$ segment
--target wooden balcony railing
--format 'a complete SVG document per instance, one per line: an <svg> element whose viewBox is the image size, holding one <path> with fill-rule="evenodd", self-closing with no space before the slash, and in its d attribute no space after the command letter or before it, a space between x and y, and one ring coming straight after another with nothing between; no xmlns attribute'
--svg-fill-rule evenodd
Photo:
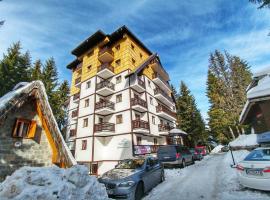
<svg viewBox="0 0 270 200"><path fill-rule="evenodd" d="M160 124L159 123L158 128L160 132L169 131L172 129L173 129L173 127L169 125L165 124Z"/></svg>
<svg viewBox="0 0 270 200"><path fill-rule="evenodd" d="M157 107L156 105L156 112L158 113L163 112L175 118L176 118L176 113L174 112L170 109L162 105L158 105Z"/></svg>
<svg viewBox="0 0 270 200"><path fill-rule="evenodd" d="M145 100L138 98L132 98L131 101L131 106L139 105L143 107L147 108L147 104Z"/></svg>
<svg viewBox="0 0 270 200"><path fill-rule="evenodd" d="M132 128L135 129L141 128L142 129L149 129L149 122L141 120L133 120L132 123Z"/></svg>
<svg viewBox="0 0 270 200"><path fill-rule="evenodd" d="M172 98L165 92L161 89L157 87L158 88L154 89L154 95L161 94L162 95L171 102L173 102Z"/></svg>
<svg viewBox="0 0 270 200"><path fill-rule="evenodd" d="M80 92L79 92L73 95L73 101L75 101L79 99L80 97Z"/></svg>
<svg viewBox="0 0 270 200"><path fill-rule="evenodd" d="M108 131L114 132L115 130L115 124L106 122L102 122L102 123L95 124L94 126L94 130L95 132Z"/></svg>
<svg viewBox="0 0 270 200"><path fill-rule="evenodd" d="M114 53L111 48L107 47L102 47L104 48L100 49L99 54L99 56L105 53L106 52L110 53L113 57L114 55Z"/></svg>
<svg viewBox="0 0 270 200"><path fill-rule="evenodd" d="M163 79L160 75L161 74L159 74L155 72L155 73L152 74L152 78L154 79L157 78L161 80L169 89L170 87L170 85L168 84L169 83L164 80Z"/></svg>
<svg viewBox="0 0 270 200"><path fill-rule="evenodd" d="M110 101L99 101L101 102L97 102L96 105L95 103L96 109L109 108L113 110L114 110L115 106L115 103L114 103Z"/></svg>
<svg viewBox="0 0 270 200"><path fill-rule="evenodd" d="M105 80L99 83L97 83L97 90L101 89L106 87L111 89L114 90L115 90L115 85L111 82L107 80Z"/></svg>
<svg viewBox="0 0 270 200"><path fill-rule="evenodd" d="M99 72L105 69L109 69L110 71L114 72L114 67L112 66L108 63L105 63L101 65L98 67L98 72Z"/></svg>

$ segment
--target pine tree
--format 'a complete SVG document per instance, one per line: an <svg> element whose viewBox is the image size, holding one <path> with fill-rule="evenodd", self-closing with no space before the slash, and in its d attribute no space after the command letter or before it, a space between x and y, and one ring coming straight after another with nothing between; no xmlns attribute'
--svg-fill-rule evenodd
<svg viewBox="0 0 270 200"><path fill-rule="evenodd" d="M34 65L31 71L31 80L42 80L42 64L40 60L37 60L34 64Z"/></svg>
<svg viewBox="0 0 270 200"><path fill-rule="evenodd" d="M17 83L22 82L28 81L30 80L31 60L29 52L24 53L21 53L21 46L20 42L17 42L12 45L8 48L7 53L3 55L3 58L0 63L0 86L1 84L0 92L0 96L1 96L10 91Z"/></svg>
<svg viewBox="0 0 270 200"><path fill-rule="evenodd" d="M270 8L270 0L248 0L253 3L260 4L259 8L258 6L259 9L267 7Z"/></svg>
<svg viewBox="0 0 270 200"><path fill-rule="evenodd" d="M177 99L177 123L179 128L190 134L190 138L189 139L195 144L200 141L205 141L207 138L205 130L205 125L199 110L198 109L194 97L184 82L181 82L179 95Z"/></svg>
<svg viewBox="0 0 270 200"><path fill-rule="evenodd" d="M2 24L3 26L5 21L4 20L0 20L0 26L1 28ZM1 3L2 0L0 0Z"/></svg>
<svg viewBox="0 0 270 200"><path fill-rule="evenodd" d="M251 80L251 73L249 67L247 63L236 56L231 55L225 51L224 55L220 52L216 50L214 53L210 54L209 63L208 77L207 82L207 95L209 99L210 107L208 114L209 116L209 126L212 134L218 138L220 142L227 142L230 138L234 138L241 133L242 128L239 124L238 119L244 104L246 100L246 95L245 90Z"/></svg>

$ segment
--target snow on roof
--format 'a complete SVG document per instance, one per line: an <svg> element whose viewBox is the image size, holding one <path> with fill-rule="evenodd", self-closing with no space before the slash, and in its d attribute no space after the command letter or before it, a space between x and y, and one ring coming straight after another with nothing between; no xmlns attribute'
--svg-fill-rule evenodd
<svg viewBox="0 0 270 200"><path fill-rule="evenodd" d="M221 149L225 146L221 145L219 145L215 147L211 152L212 153L217 153L221 152Z"/></svg>
<svg viewBox="0 0 270 200"><path fill-rule="evenodd" d="M9 92L0 98L0 118L1 118L7 114L10 110L16 103L20 101L20 98L16 98L24 94L29 94L33 89L37 89L39 92L40 96L39 100L43 106L46 113L49 118L48 121L50 121L52 124L53 129L57 137L60 138L60 141L68 158L72 165L73 165L77 164L76 160L75 160L66 144L64 139L58 126L49 103L48 99L44 85L41 81L33 81L28 83L24 82L19 83L15 86L13 90Z"/></svg>
<svg viewBox="0 0 270 200"><path fill-rule="evenodd" d="M247 93L247 98L250 99L256 98L264 96L266 96L270 95L270 76L268 75L266 75L266 76L262 78L258 81L258 85L250 89Z"/></svg>
<svg viewBox="0 0 270 200"><path fill-rule="evenodd" d="M253 146L258 145L257 139L257 135L253 133L254 134L243 135L239 135L236 139L229 143L229 146L236 147L240 147Z"/></svg>
<svg viewBox="0 0 270 200"><path fill-rule="evenodd" d="M97 181L96 177L88 175L88 169L84 166L80 165L76 165L71 168L67 169L63 169L56 167L23 167L16 171L10 176L6 178L6 180L0 184L0 199L4 200L5 199L19 199L21 200L36 199L50 200L55 199L71 199L82 200L86 199L93 200L97 199L100 200L107 200L108 198L105 186Z"/></svg>
<svg viewBox="0 0 270 200"><path fill-rule="evenodd" d="M254 74L253 76L254 78L262 76L268 74L270 74L270 67L266 67L268 68L264 68L264 69L259 71L255 73Z"/></svg>

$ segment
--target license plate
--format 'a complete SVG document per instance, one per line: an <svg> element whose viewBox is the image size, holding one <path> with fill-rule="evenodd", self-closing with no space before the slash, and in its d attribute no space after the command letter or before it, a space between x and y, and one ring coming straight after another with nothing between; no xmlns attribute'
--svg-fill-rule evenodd
<svg viewBox="0 0 270 200"><path fill-rule="evenodd" d="M170 159L172 157L164 157L164 159Z"/></svg>
<svg viewBox="0 0 270 200"><path fill-rule="evenodd" d="M246 170L246 174L251 175L258 176L262 176L263 175L261 170L255 170L251 169L253 170Z"/></svg>

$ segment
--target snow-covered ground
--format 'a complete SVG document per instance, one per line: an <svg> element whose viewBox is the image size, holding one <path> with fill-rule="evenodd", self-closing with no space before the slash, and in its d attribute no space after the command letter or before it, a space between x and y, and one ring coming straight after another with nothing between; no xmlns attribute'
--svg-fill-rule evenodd
<svg viewBox="0 0 270 200"><path fill-rule="evenodd" d="M269 193L252 190L241 187L238 182L236 169L230 167L232 159L229 151L227 153L211 155L206 156L202 161L199 161L194 164L183 169L166 169L165 172L166 180L151 191L144 199L147 200L185 200L199 200L197 199L214 200L270 200L270 195ZM234 154L236 162L240 161L250 152L243 150L241 151L235 151Z"/></svg>
<svg viewBox="0 0 270 200"><path fill-rule="evenodd" d="M76 165L71 168L67 169L61 169L57 167L25 167L21 168L15 172L9 177L7 177L5 181L0 184L0 199L3 200L70 200L107 200L108 198L105 187L97 181L96 177L88 175L88 169L84 166Z"/></svg>

